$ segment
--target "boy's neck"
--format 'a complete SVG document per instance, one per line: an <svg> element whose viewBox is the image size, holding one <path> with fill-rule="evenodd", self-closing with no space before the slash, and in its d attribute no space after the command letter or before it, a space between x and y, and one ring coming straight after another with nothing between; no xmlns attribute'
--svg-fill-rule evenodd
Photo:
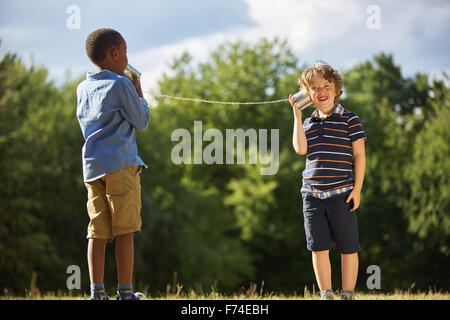
<svg viewBox="0 0 450 320"><path fill-rule="evenodd" d="M317 114L320 119L324 119L333 113L336 107L334 104L333 106L326 109L321 109L317 108Z"/></svg>
<svg viewBox="0 0 450 320"><path fill-rule="evenodd" d="M323 118L322 119L327 117L332 114L333 110L329 111L322 111L318 109L318 114L319 118Z"/></svg>
<svg viewBox="0 0 450 320"><path fill-rule="evenodd" d="M101 72L102 71L107 70L111 72L115 73L119 75L115 70L114 72L114 68L107 65L95 65L97 72Z"/></svg>
<svg viewBox="0 0 450 320"><path fill-rule="evenodd" d="M106 70L111 72L115 73L115 72L108 68L107 68L96 66L96 71L99 72Z"/></svg>

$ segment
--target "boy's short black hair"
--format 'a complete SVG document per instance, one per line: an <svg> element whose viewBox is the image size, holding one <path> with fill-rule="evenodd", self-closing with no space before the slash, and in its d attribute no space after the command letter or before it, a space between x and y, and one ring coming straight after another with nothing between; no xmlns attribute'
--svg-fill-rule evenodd
<svg viewBox="0 0 450 320"><path fill-rule="evenodd" d="M89 58L93 63L97 65L103 61L106 55L107 50L113 47L118 47L124 40L120 33L115 30L107 28L101 28L91 33L88 37L86 41L86 52Z"/></svg>

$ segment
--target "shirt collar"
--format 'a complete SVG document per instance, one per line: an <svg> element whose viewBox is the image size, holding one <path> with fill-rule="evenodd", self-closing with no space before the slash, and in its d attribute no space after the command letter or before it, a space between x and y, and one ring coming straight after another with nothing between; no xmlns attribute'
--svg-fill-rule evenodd
<svg viewBox="0 0 450 320"><path fill-rule="evenodd" d="M344 111L344 109L341 104L338 104L335 108L332 114L329 115L331 116L335 114L342 115ZM312 113L311 118L319 118L318 115L318 111L317 109Z"/></svg>
<svg viewBox="0 0 450 320"><path fill-rule="evenodd" d="M110 71L105 69L98 72L92 73L94 72L87 72L87 79L92 80L99 80L112 77L113 76L117 76L116 74Z"/></svg>

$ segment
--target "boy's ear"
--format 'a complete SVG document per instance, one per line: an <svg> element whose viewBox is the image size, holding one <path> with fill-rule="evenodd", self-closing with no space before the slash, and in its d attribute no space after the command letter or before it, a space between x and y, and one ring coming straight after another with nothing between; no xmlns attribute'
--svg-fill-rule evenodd
<svg viewBox="0 0 450 320"><path fill-rule="evenodd" d="M117 48L113 46L113 48L112 46L109 52L110 55L113 60L117 60L119 57L119 52Z"/></svg>

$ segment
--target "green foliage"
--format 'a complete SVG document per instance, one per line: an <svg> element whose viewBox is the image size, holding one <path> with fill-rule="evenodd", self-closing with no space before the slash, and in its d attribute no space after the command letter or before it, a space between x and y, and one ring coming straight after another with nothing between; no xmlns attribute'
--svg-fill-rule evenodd
<svg viewBox="0 0 450 320"><path fill-rule="evenodd" d="M409 224L409 231L417 235L419 243L417 245L423 250L427 248L433 248L433 253L443 257L448 261L450 254L450 219L449 215L450 209L450 163L449 159L450 149L448 142L450 141L450 128L447 123L450 116L450 91L444 87L440 86L432 91L433 98L428 97L434 114L427 120L422 129L416 136L412 145L411 158L404 171L404 180L409 184L410 194L403 199L403 207L408 214ZM419 113L417 121L423 121L423 115Z"/></svg>
<svg viewBox="0 0 450 320"><path fill-rule="evenodd" d="M76 175L81 174L78 154L81 147L80 132L73 120L76 101L73 84L66 84L59 92L52 83L47 81L47 71L43 68L25 68L21 61L14 55L6 55L0 63L1 100L0 115L0 139L2 150L0 157L0 240L0 270L1 286L23 293L24 288L29 288L32 271L37 271L39 282L62 286L65 282L65 269L73 257L81 257L79 251L81 236L79 227L85 221L79 213L85 211L79 205L85 200L72 190L80 190L82 183Z"/></svg>
<svg viewBox="0 0 450 320"><path fill-rule="evenodd" d="M417 74L414 79L404 79L401 75L399 68L394 66L392 56L382 54L374 58L375 66L370 62L363 63L344 73L346 97L344 104L359 114L367 134L366 150L367 164L359 220L363 250L361 260L367 263L380 265L383 271L383 281L389 289L415 284L424 287L431 284L444 283L448 286L448 277L449 251L445 245L448 241L448 226L450 222L448 198L445 194L450 174L446 169L449 164L449 151L446 145L446 129L437 123L445 121L441 115L447 113L449 88L441 81L434 81L430 86L427 75ZM442 262L439 267L430 266L429 259ZM427 228L429 224L436 224L436 218L441 223L440 228ZM436 160L433 164L425 158ZM436 97L431 100L430 92Z"/></svg>
<svg viewBox="0 0 450 320"><path fill-rule="evenodd" d="M142 173L142 232L135 240L135 282L138 287L153 293L164 292L168 284L182 283L186 290L234 291L251 283L264 284L264 290L285 293L298 291L315 283L310 254L306 249L300 192L304 158L294 153L291 143L293 119L290 104L240 106L185 102L156 97L156 106L151 108L149 129L136 133L140 155L150 168ZM432 286L449 289L450 180L449 142L450 132L445 122L449 117L450 88L442 80L430 82L427 75L419 74L412 78L405 78L391 56L384 53L343 72L345 96L341 104L360 115L368 138L366 143L367 165L361 206L358 212L359 232L362 247L359 286L365 290L365 268L371 264L379 265L382 272L382 289L409 288L415 282L417 289ZM83 140L75 115L77 78L58 88L48 79L45 68L27 67L14 55L6 54L0 62L0 288L7 288L23 295L29 287L33 271L38 275L36 286L42 290L65 290L66 268L73 263L82 267L83 287L87 291L86 230L88 219L85 207L86 193L82 179L80 154ZM187 51L172 60L170 74L162 74L158 91L170 95L227 101L262 101L283 98L296 91L301 68L285 41L263 39L252 46L241 41L220 45L205 61L195 64ZM194 138L194 121L202 121L203 131L214 127L224 134L226 129L279 129L279 172L266 176L260 174L261 165L174 164L170 154L176 142L170 140L172 131L185 127ZM116 281L113 246L108 246L105 284L113 287ZM339 256L332 252L333 283L340 285Z"/></svg>

